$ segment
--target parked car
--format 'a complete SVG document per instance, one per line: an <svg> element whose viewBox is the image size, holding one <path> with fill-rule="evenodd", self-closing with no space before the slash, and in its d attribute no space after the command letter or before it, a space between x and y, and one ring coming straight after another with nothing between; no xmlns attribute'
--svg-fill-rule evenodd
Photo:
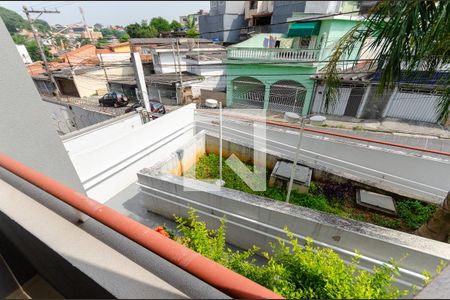
<svg viewBox="0 0 450 300"><path fill-rule="evenodd" d="M127 96L122 93L118 92L111 92L106 94L99 99L99 104L102 106L109 106L120 107L125 106L128 104L129 100Z"/></svg>
<svg viewBox="0 0 450 300"><path fill-rule="evenodd" d="M165 108L163 104L159 102L154 100L149 100L151 112L154 113L165 114L166 112ZM130 107L125 110L125 113L130 112L134 110L138 107L142 107L142 105L141 103L137 103Z"/></svg>

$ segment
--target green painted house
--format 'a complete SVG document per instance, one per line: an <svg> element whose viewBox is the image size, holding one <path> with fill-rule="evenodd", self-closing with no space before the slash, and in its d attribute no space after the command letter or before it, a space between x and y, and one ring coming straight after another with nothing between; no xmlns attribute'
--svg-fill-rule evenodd
<svg viewBox="0 0 450 300"><path fill-rule="evenodd" d="M231 46L227 49L227 106L251 108L261 108L280 112L293 111L304 115L308 113L312 98L315 85L315 81L310 78L323 68L337 40L352 28L360 19L354 16L343 15L339 16L328 17L313 21L294 22L290 24L288 32L284 34L259 34L238 44ZM300 13L294 13L292 18L287 20L294 21L309 18L316 15ZM357 49L345 59L354 59L357 55Z"/></svg>

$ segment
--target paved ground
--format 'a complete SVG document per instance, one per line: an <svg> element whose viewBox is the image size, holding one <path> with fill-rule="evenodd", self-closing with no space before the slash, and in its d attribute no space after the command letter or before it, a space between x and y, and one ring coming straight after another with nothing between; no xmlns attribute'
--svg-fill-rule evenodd
<svg viewBox="0 0 450 300"><path fill-rule="evenodd" d="M405 122L386 120L381 122L377 121L360 122L358 123L330 120L326 120L324 126L314 126L307 123L306 127L355 136L384 141L399 144L407 145L432 150L450 152L450 129L446 129L438 125L426 124L419 125ZM225 109L223 113L247 117L253 117L255 116L242 110L232 109ZM268 112L267 120L276 122L287 123L284 119L282 113L272 113Z"/></svg>
<svg viewBox="0 0 450 300"><path fill-rule="evenodd" d="M333 170L333 173L409 197L432 203L440 204L445 196L450 186L450 179L447 175L450 165L450 158L447 156L404 149L389 147L377 144L369 144L362 142L313 133L305 132L300 152L300 159L312 165L318 164L322 168ZM239 140L245 143L252 144L255 136L264 141L267 149L284 155L293 159L298 138L298 130L269 125L264 132L255 132L248 122L237 121L231 118L224 117L223 124L223 136ZM218 131L217 115L213 116L199 112L196 118L198 128L214 132Z"/></svg>

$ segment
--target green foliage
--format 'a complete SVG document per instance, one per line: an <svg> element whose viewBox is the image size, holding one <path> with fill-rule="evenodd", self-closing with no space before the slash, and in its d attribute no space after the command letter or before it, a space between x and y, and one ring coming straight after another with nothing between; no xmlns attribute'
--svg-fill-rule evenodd
<svg viewBox="0 0 450 300"><path fill-rule="evenodd" d="M186 31L186 36L192 38L198 38L200 37L200 33L194 28L192 29L190 29Z"/></svg>
<svg viewBox="0 0 450 300"><path fill-rule="evenodd" d="M124 31L120 31L115 29L109 28L102 28L99 30L102 34L102 36L106 39L111 39L115 38L120 40L122 38L128 34Z"/></svg>
<svg viewBox="0 0 450 300"><path fill-rule="evenodd" d="M20 45L25 45L27 43L28 39L28 38L24 36L17 33L13 33L12 36L12 38L15 44Z"/></svg>
<svg viewBox="0 0 450 300"><path fill-rule="evenodd" d="M412 231L416 229L428 220L436 209L434 206L415 200L403 200L397 202L399 217L390 217L375 213L362 213L355 209L345 205L343 199L347 199L351 193L351 189L341 185L334 186L331 184L324 186L320 186L314 182L311 182L308 192L304 194L292 191L290 199L290 203L343 217L371 223L388 228ZM268 198L280 201L285 201L287 192L285 188L271 187L267 187L266 191L254 191L224 162L222 175L225 182L225 187ZM212 153L207 155L202 155L195 166L195 171L193 168L185 172L184 176L199 179L219 179L219 157ZM250 171L254 171L253 166L247 166ZM266 176L270 176L269 171Z"/></svg>
<svg viewBox="0 0 450 300"><path fill-rule="evenodd" d="M122 35L119 39L119 42L124 43L122 42L126 42L129 40L130 36L127 34Z"/></svg>
<svg viewBox="0 0 450 300"><path fill-rule="evenodd" d="M374 213L372 216L372 219L375 224L381 226L393 229L399 229L401 226L401 221L397 219L390 218L379 214Z"/></svg>
<svg viewBox="0 0 450 300"><path fill-rule="evenodd" d="M186 24L187 28L191 30L195 30L196 28L196 20L193 15L188 15L187 18Z"/></svg>
<svg viewBox="0 0 450 300"><path fill-rule="evenodd" d="M403 200L397 202L397 207L399 216L405 221L407 226L412 229L416 229L429 220L429 219L437 209L435 206L429 204L425 204L419 201L415 200Z"/></svg>
<svg viewBox="0 0 450 300"><path fill-rule="evenodd" d="M183 28L183 27L178 21L174 20L170 23L170 28L172 31L176 31L177 30Z"/></svg>
<svg viewBox="0 0 450 300"><path fill-rule="evenodd" d="M337 70L341 64L341 59L345 59L349 53L356 49L361 52L360 46L367 42L368 50L376 53L372 64L376 64L381 74L380 83L377 90L380 95L387 89L393 89L403 75L409 76L419 68L423 68L431 78L438 69L450 62L450 49L448 41L448 28L450 28L450 1L418 0L410 1L392 0L390 1L380 1L373 7L369 16L358 24L338 41L325 69L326 77L325 107L327 108L335 103L338 96L337 88L341 85ZM441 94L441 100L436 110L439 114L441 122L445 122L448 117L448 109L450 105L450 79L443 79L435 89Z"/></svg>
<svg viewBox="0 0 450 300"><path fill-rule="evenodd" d="M33 22L36 29L37 30L42 33L49 33L51 30L50 26L46 21L41 19L38 19ZM30 27L28 23L26 23L26 27L25 28L31 31L31 25Z"/></svg>
<svg viewBox="0 0 450 300"><path fill-rule="evenodd" d="M27 40L24 44L33 62L42 60L42 58L40 54L38 46L35 40ZM43 47L44 49L44 54L45 54L48 61L52 61L54 60L54 56L50 53L50 51L49 47L44 45Z"/></svg>
<svg viewBox="0 0 450 300"><path fill-rule="evenodd" d="M158 33L165 32L169 32L171 29L171 27L169 23L165 18L161 17L154 17L156 18L152 18L150 22L150 26L155 28L158 32Z"/></svg>
<svg viewBox="0 0 450 300"><path fill-rule="evenodd" d="M103 38L98 39L95 45L98 48L103 48L107 46L108 44L107 40L105 40L107 39L103 37Z"/></svg>
<svg viewBox="0 0 450 300"><path fill-rule="evenodd" d="M255 246L251 249L244 251L234 251L226 247L225 238L225 220L221 219L221 226L217 229L207 229L206 223L199 221L194 209L190 209L188 220L176 216L178 227L184 236L176 238L178 242L240 274L262 285L287 298L327 298L392 299L407 295L408 291L401 291L391 285L399 273L396 263L390 260L392 267L385 265L373 268L373 273L359 268L359 254L353 259L351 263L347 264L330 248L320 248L313 245L313 240L308 238L305 246L300 245L294 235L285 228L289 242L279 239L277 244L271 244L272 252L262 254L268 261L262 265L255 263L254 255L259 249Z"/></svg>
<svg viewBox="0 0 450 300"><path fill-rule="evenodd" d="M140 24L136 23L128 25L125 29L130 38L151 38L156 37L158 36L158 32L156 28L152 26L151 26L145 22L143 22Z"/></svg>
<svg viewBox="0 0 450 300"><path fill-rule="evenodd" d="M11 33L15 33L19 31L27 26L26 21L17 13L11 10L7 9L3 7L0 7L0 18L2 19L6 26L7 30Z"/></svg>

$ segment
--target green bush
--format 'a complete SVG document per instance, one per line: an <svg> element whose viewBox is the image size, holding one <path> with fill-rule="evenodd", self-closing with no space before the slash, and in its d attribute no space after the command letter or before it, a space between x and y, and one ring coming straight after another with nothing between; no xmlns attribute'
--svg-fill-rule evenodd
<svg viewBox="0 0 450 300"><path fill-rule="evenodd" d="M429 219L436 210L436 207L432 205L423 203L417 200L401 200L396 203L398 211L400 218L404 221L405 225L414 230L418 228L423 224L429 220Z"/></svg>
<svg viewBox="0 0 450 300"><path fill-rule="evenodd" d="M381 226L393 229L399 229L401 225L401 221L397 219L394 219L387 217L374 213L372 216L372 219L375 224Z"/></svg>
<svg viewBox="0 0 450 300"><path fill-rule="evenodd" d="M351 207L345 207L343 199L348 199L354 193L354 189L351 185L333 184L321 185L311 182L308 193L303 194L292 191L290 199L290 203L328 213L334 214L341 217L354 219L359 221L368 222L381 226L393 229L406 229L415 230L428 220L435 210L434 206L415 200L404 200L397 202L399 218L390 218L374 213L366 215ZM285 201L287 192L285 188L267 187L266 191L253 191L225 162L223 165L223 179L225 182L225 187L268 198L280 201ZM195 167L185 172L185 176L192 177L199 179L208 179L219 178L219 157L212 153L207 155L202 155ZM250 170L254 170L253 166L246 165ZM267 180L270 175L267 171Z"/></svg>
<svg viewBox="0 0 450 300"><path fill-rule="evenodd" d="M292 233L285 228L289 244L279 238L278 243L271 244L271 253L262 253L268 261L261 265L256 264L253 257L258 250L257 246L245 251L234 251L226 247L225 240L225 219L221 219L221 226L216 230L207 229L205 223L199 220L194 210L190 208L188 220L176 216L178 227L183 236L176 238L178 242L240 274L262 285L287 298L356 298L363 299L396 298L407 295L409 291L402 291L392 286L392 283L399 274L397 265L392 261L393 268L386 265L373 268L373 273L359 268L359 257L358 253L351 263L347 264L331 248L320 248L313 245L313 240L308 238L305 246L300 245Z"/></svg>

